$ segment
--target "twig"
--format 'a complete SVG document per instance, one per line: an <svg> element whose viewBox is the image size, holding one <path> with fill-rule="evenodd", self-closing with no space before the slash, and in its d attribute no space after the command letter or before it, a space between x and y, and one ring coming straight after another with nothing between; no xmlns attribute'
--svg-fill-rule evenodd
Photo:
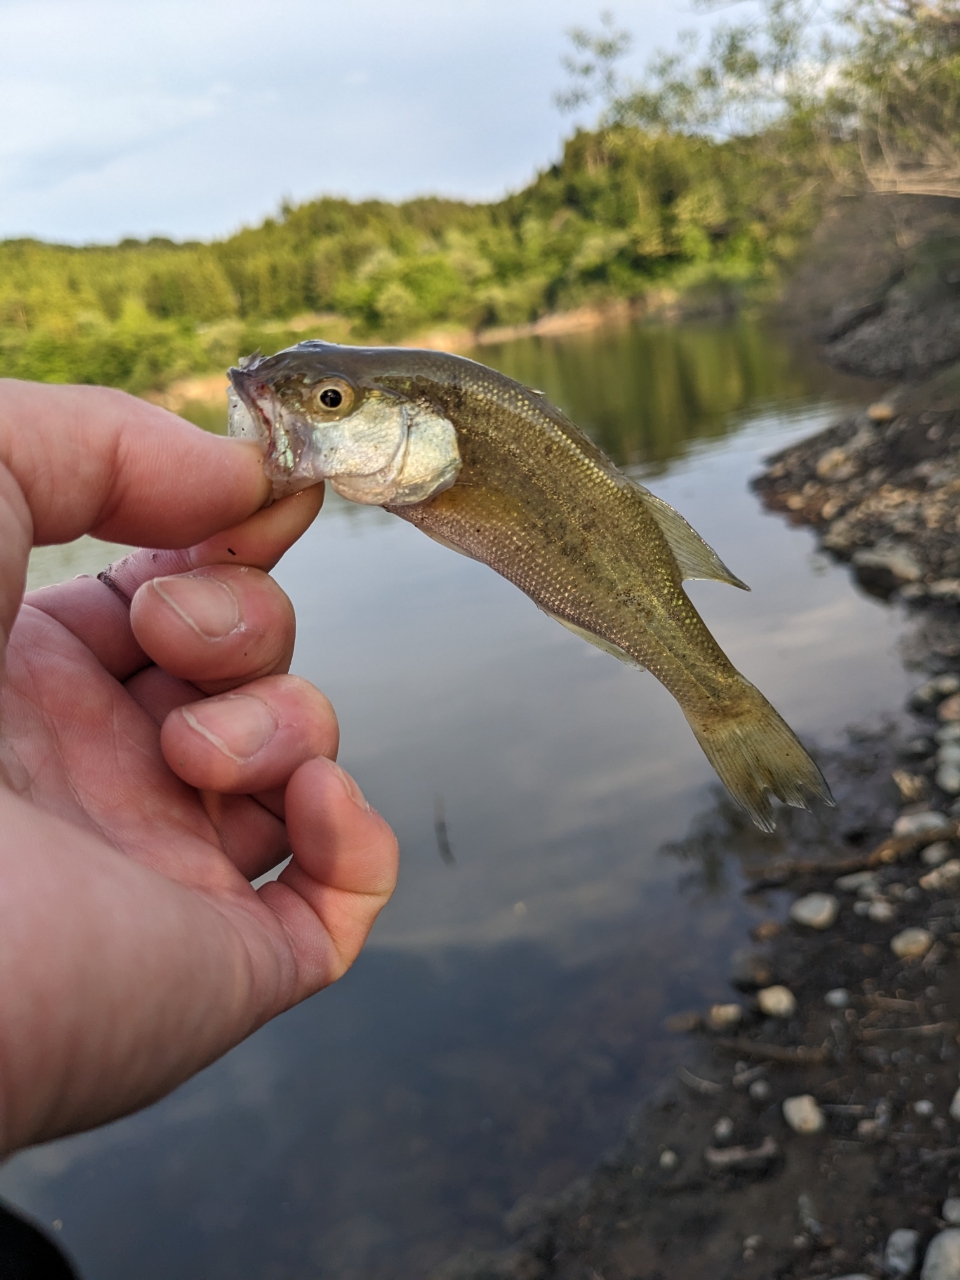
<svg viewBox="0 0 960 1280"><path fill-rule="evenodd" d="M677 1069L678 1076L681 1081L696 1092L708 1096L716 1096L723 1092L723 1086L716 1082L698 1077L681 1065Z"/></svg>
<svg viewBox="0 0 960 1280"><path fill-rule="evenodd" d="M865 1040L875 1040L885 1036L920 1037L932 1037L952 1031L956 1024L949 1022L938 1022L938 1023L898 1028L861 1028L858 1032L858 1038Z"/></svg>
<svg viewBox="0 0 960 1280"><path fill-rule="evenodd" d="M716 1046L729 1052L737 1053L746 1058L751 1058L791 1065L817 1065L827 1061L830 1053L824 1048L811 1048L804 1046L788 1047L758 1043L742 1037L718 1038L713 1042Z"/></svg>

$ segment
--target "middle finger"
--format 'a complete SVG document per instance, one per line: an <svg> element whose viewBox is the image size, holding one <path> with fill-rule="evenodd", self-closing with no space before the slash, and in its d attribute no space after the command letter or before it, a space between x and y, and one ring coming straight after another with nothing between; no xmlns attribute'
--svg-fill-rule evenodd
<svg viewBox="0 0 960 1280"><path fill-rule="evenodd" d="M137 642L154 663L172 675L191 682L206 693L218 693L263 676L288 671L295 640L295 615L289 599L273 579L263 571L241 565L211 565L188 573L152 579L138 589L131 603L130 623Z"/></svg>

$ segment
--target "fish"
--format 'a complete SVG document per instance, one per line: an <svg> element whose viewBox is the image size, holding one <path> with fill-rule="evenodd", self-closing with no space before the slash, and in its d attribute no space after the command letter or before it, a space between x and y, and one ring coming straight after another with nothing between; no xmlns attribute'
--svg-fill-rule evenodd
<svg viewBox="0 0 960 1280"><path fill-rule="evenodd" d="M650 671L676 699L707 758L734 799L764 832L776 829L771 794L787 805L806 809L813 800L834 803L827 782L797 737L757 688L736 670L714 639L681 585L688 579L711 579L749 590L676 510L622 471L542 393L461 355L407 348L357 347L310 339L266 358L256 353L229 370L229 434L259 442L274 498L322 481L350 501L381 506L445 546L484 563L528 595L540 609L583 639L628 664Z"/></svg>

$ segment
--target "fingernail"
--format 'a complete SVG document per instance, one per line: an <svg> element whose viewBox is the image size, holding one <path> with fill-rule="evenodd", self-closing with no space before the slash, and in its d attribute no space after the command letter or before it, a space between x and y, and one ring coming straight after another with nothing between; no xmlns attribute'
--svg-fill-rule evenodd
<svg viewBox="0 0 960 1280"><path fill-rule="evenodd" d="M277 731L278 723L271 709L259 699L244 695L227 695L181 708L182 714L191 727L228 756L239 762L247 761L259 752L271 739Z"/></svg>
<svg viewBox="0 0 960 1280"><path fill-rule="evenodd" d="M367 812L371 811L371 806L366 800L354 779L334 762L328 762L339 777L344 788L352 801L362 809Z"/></svg>
<svg viewBox="0 0 960 1280"><path fill-rule="evenodd" d="M239 627L241 619L238 603L231 589L216 578L188 575L179 575L153 579L152 586L169 607L173 609L179 617L204 638L217 639L227 636Z"/></svg>

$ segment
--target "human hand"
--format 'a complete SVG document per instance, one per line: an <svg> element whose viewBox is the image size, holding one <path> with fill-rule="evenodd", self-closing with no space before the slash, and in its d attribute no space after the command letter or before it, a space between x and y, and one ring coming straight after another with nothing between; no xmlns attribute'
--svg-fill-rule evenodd
<svg viewBox="0 0 960 1280"><path fill-rule="evenodd" d="M0 1152L101 1123L159 1098L275 1015L338 978L353 961L396 881L396 841L384 820L366 806L355 783L334 764L339 730L331 706L314 687L288 673L295 622L290 603L266 572L315 517L323 489L311 489L261 511L268 489L256 446L206 435L167 413L116 391L0 382L0 1006ZM187 550L139 551L112 567L107 582L85 578L32 593L20 608L30 545L66 541L85 533L144 546ZM292 861L277 880L254 890L250 883L292 852Z"/></svg>

